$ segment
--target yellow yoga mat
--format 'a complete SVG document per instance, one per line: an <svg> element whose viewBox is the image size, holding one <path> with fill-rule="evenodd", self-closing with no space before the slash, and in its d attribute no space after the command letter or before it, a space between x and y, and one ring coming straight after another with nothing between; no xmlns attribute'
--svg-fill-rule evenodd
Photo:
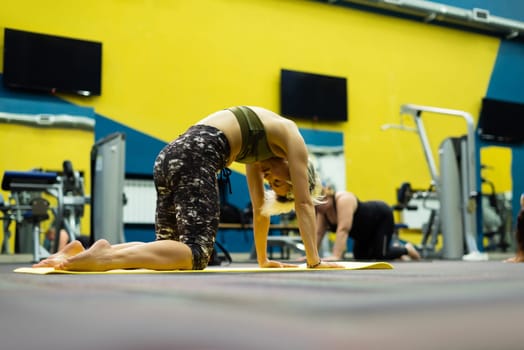
<svg viewBox="0 0 524 350"><path fill-rule="evenodd" d="M300 272L344 270L379 269L393 269L392 265L386 262L338 262L343 268L325 269L309 269L303 264L296 268L271 268L249 267L232 267L228 266L224 267L213 266L202 270L161 270L139 269L120 269L98 272L66 271L62 270L56 270L51 267L41 267L37 268L27 267L16 268L14 272L18 273L37 274L41 275L50 274L152 274L187 273L239 273L278 272Z"/></svg>

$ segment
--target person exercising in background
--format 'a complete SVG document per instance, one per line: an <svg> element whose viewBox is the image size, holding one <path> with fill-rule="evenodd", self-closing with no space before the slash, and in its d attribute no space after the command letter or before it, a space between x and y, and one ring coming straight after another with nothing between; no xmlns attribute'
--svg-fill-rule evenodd
<svg viewBox="0 0 524 350"><path fill-rule="evenodd" d="M517 219L517 225L515 234L517 243L517 251L515 256L511 258L505 260L505 262L521 263L524 262L524 194L522 194L520 198L520 205L521 207Z"/></svg>
<svg viewBox="0 0 524 350"><path fill-rule="evenodd" d="M219 204L217 174L235 161L246 164L246 177L254 213L253 226L255 246L259 266L272 268L293 267L297 265L270 260L267 254L267 240L271 215L295 209L297 216L299 229L305 248L308 268L340 268L339 264L322 261L318 253L315 234L315 213L314 204L318 202L322 187L315 170L310 163L307 148L296 123L262 107L237 106L215 112L204 118L162 149L155 161L153 172L157 196L155 223L156 240L152 242L130 242L112 245L106 240L100 239L85 251L77 241L69 244L61 251L38 263L33 267L53 267L66 270L89 271L141 268L161 270L201 270L208 266L219 225Z"/></svg>
<svg viewBox="0 0 524 350"><path fill-rule="evenodd" d="M62 227L59 231L58 247L54 247L57 241L56 238L56 230L55 226L50 226L46 232L43 244L43 247L49 252L60 251L69 243L70 239L68 232L64 229Z"/></svg>
<svg viewBox="0 0 524 350"><path fill-rule="evenodd" d="M55 245L57 241L56 238L56 228L54 224L48 228L45 234L43 245L44 248L49 252L59 251L63 250L66 245L71 241L69 233L66 229L62 228L59 231L58 247L55 250ZM85 248L89 247L89 237L82 235L80 235L75 237L76 240L80 241L83 247Z"/></svg>
<svg viewBox="0 0 524 350"><path fill-rule="evenodd" d="M348 237L353 239L353 257L358 260L383 260L406 259L420 260L420 254L410 242L404 245L392 245L392 238L394 231L394 219L392 209L383 201L359 201L353 193L344 191L336 192L329 188L324 188L325 202L316 206L317 229L317 243L319 247L326 232L331 231L336 233L333 249L331 256L322 259L329 260L342 260L346 250Z"/></svg>

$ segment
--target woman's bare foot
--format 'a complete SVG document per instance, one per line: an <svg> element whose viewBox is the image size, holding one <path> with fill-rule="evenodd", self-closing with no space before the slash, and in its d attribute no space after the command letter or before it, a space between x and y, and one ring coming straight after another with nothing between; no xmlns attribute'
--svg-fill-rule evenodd
<svg viewBox="0 0 524 350"><path fill-rule="evenodd" d="M414 244L408 243L405 244L405 248L407 249L408 255L412 260L421 260L421 257L419 253L413 245Z"/></svg>
<svg viewBox="0 0 524 350"><path fill-rule="evenodd" d="M32 266L35 267L55 267L60 264L67 259L81 253L85 250L83 246L80 241L76 240L66 245L62 250L37 263Z"/></svg>
<svg viewBox="0 0 524 350"><path fill-rule="evenodd" d="M93 244L89 249L84 251L79 254L64 259L61 263L56 266L56 269L78 271L106 271L115 268L115 267L111 265L112 259L112 254L113 250L111 245L106 239L100 239Z"/></svg>
<svg viewBox="0 0 524 350"><path fill-rule="evenodd" d="M504 260L504 262L509 263L520 263L524 262L524 253L520 253L515 256Z"/></svg>

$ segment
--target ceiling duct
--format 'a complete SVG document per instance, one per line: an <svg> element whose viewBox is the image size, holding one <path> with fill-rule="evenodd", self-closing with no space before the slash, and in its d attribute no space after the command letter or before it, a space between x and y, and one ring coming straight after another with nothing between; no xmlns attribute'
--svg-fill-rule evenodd
<svg viewBox="0 0 524 350"><path fill-rule="evenodd" d="M416 0L327 0L328 3L353 7L361 8L399 15L403 17L410 17L430 23L435 23L474 31L486 34L493 35L507 39L515 39L524 41L524 22L508 19L490 14L489 10L479 8L467 9L451 6L430 1Z"/></svg>

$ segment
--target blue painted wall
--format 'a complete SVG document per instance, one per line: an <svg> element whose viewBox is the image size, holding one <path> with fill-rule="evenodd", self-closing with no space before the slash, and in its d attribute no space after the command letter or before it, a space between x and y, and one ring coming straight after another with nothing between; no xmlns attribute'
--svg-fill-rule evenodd
<svg viewBox="0 0 524 350"><path fill-rule="evenodd" d="M126 174L137 175L152 176L154 162L157 155L166 144L165 142L124 125L104 116L96 114L95 139L98 140L115 132L123 132L126 136L126 146L125 169Z"/></svg>

